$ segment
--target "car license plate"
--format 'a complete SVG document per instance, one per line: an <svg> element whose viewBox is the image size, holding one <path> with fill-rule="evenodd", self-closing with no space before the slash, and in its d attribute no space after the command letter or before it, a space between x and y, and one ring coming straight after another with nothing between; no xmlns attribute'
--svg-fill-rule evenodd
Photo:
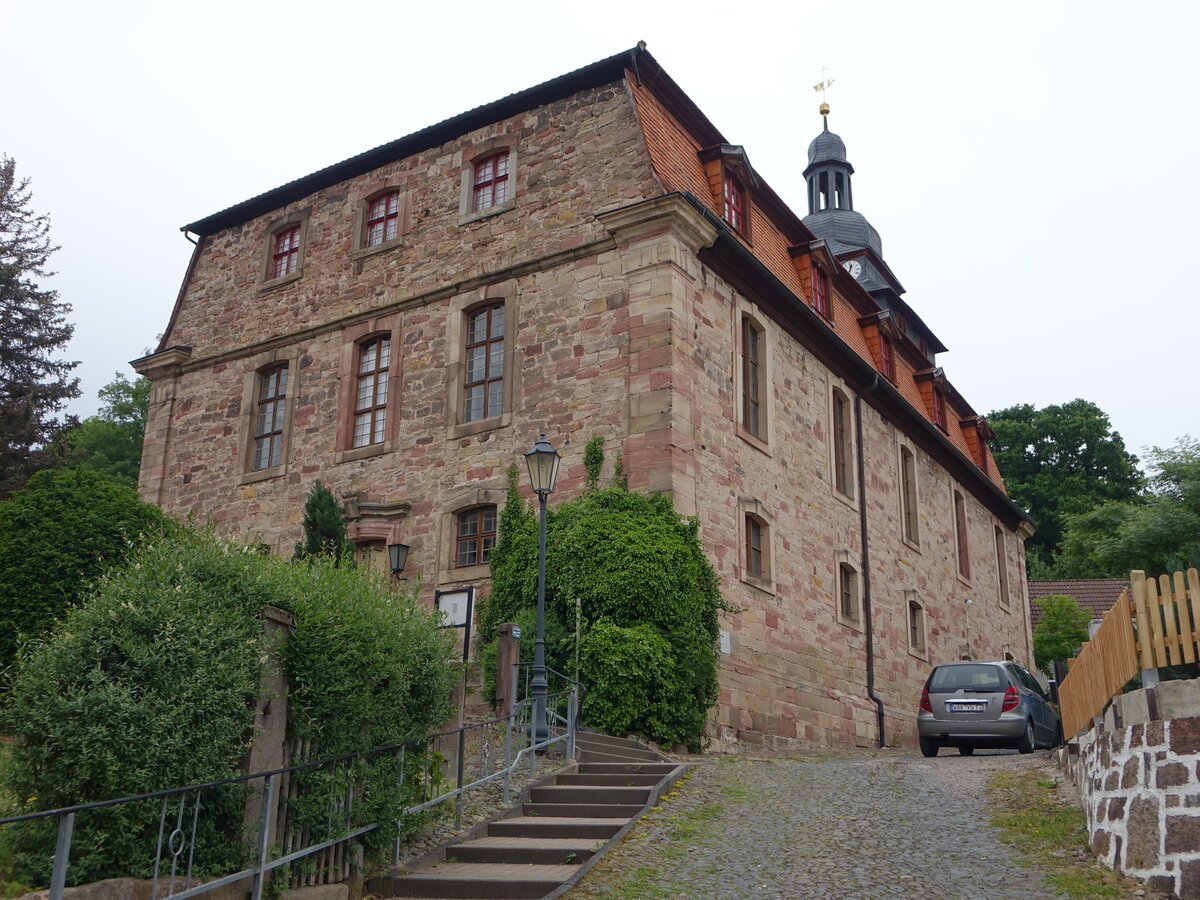
<svg viewBox="0 0 1200 900"><path fill-rule="evenodd" d="M986 701L947 701L946 706L947 710L953 712L980 712L985 710L987 706Z"/></svg>

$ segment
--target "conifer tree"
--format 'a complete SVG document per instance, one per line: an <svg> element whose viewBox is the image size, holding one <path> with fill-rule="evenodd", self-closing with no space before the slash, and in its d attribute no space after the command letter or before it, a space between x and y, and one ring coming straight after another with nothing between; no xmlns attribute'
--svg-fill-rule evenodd
<svg viewBox="0 0 1200 900"><path fill-rule="evenodd" d="M305 559L320 556L328 556L340 561L353 559L353 546L348 540L345 519L341 508L332 492L318 480L306 500L303 519L304 541L295 545L294 559Z"/></svg>
<svg viewBox="0 0 1200 900"><path fill-rule="evenodd" d="M71 306L59 299L57 291L42 288L38 282L54 274L45 268L49 257L57 248L50 243L48 216L31 211L28 180L16 177L15 160L0 155L0 497L20 486L31 472L49 462L45 447L65 423L56 416L65 402L79 395L78 379L69 375L77 363L54 358L54 354L70 340L74 327L65 320Z"/></svg>

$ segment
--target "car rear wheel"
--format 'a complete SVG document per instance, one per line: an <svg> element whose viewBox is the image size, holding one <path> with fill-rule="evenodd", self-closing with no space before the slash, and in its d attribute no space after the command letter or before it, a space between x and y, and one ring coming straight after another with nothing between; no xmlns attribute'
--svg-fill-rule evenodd
<svg viewBox="0 0 1200 900"><path fill-rule="evenodd" d="M1036 746L1034 730L1032 720L1027 720L1025 730L1017 745L1018 753L1025 754L1032 753Z"/></svg>
<svg viewBox="0 0 1200 900"><path fill-rule="evenodd" d="M958 746L958 751L961 756L971 756L974 752L975 747L971 746Z"/></svg>
<svg viewBox="0 0 1200 900"><path fill-rule="evenodd" d="M939 749L939 745L937 741L933 739L924 737L919 737L919 743L921 752L924 757L935 757L938 753Z"/></svg>

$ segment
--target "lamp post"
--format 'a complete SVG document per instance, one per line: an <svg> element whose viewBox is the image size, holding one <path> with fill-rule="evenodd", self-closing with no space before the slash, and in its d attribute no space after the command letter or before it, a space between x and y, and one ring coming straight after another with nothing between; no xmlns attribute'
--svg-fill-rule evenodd
<svg viewBox="0 0 1200 900"><path fill-rule="evenodd" d="M535 744L547 740L546 698L549 691L545 661L544 625L547 497L553 491L561 457L545 438L545 433L541 432L538 440L530 450L524 454L532 487L539 500L539 545L536 631L534 665L529 695L533 698L533 719L531 725L531 739Z"/></svg>

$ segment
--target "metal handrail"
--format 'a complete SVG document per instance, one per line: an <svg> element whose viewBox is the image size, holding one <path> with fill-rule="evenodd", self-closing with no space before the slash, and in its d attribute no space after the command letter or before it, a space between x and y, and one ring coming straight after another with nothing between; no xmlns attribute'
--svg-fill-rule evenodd
<svg viewBox="0 0 1200 900"><path fill-rule="evenodd" d="M161 798L158 845L155 851L153 896L159 900L184 900L252 876L251 900L261 900L266 875L277 868L358 838L380 827L381 821L354 828L339 836L327 838L269 860L269 839L275 817L271 815L281 778L307 770L373 758L389 753L403 754L413 745L423 745L427 751L439 739L458 736L460 749L464 732L502 727L504 731L503 767L464 784L461 764L455 788L405 809L402 816L411 816L455 799L461 815L461 798L469 791L504 778L503 796L506 803L511 801L510 776L529 757L532 775L536 774L537 751L566 740L568 759L574 758L575 731L580 690L578 686L549 696L559 698L566 696L569 711L566 719L554 712L555 724L565 724L564 731L512 753L512 736L526 733L531 701L528 697L518 703L511 714L404 741L322 759L178 787L0 818L0 827L38 819L57 818L58 830L48 900L62 900L77 813ZM263 783L254 865L199 885L191 885L199 809L200 791L249 782L260 779ZM169 891L159 897L158 881L165 848L170 858ZM178 816L165 846L163 838L168 829L167 814L171 798L180 798ZM195 793L190 839L183 829L183 810L191 793ZM177 874L183 849L190 848L186 861L186 874ZM343 811L349 827L353 796ZM394 862L398 858L400 842L397 838L392 854ZM182 891L173 891L177 878L185 883ZM482 755L489 744L482 740L479 746ZM396 777L403 782L402 761Z"/></svg>

